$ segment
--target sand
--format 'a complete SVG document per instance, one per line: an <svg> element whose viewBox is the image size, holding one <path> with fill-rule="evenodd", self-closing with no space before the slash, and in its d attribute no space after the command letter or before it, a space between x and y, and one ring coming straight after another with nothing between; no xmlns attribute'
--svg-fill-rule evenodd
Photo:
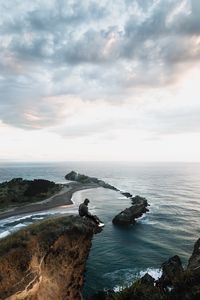
<svg viewBox="0 0 200 300"><path fill-rule="evenodd" d="M99 185L94 183L86 184L72 182L67 184L63 186L62 190L58 193L45 200L39 202L23 205L25 206L16 207L0 212L0 220L8 218L14 216L19 215L23 215L29 213L39 212L43 212L50 209L64 205L72 205L73 203L71 199L72 199L73 192L74 193L81 190L95 188L99 187Z"/></svg>

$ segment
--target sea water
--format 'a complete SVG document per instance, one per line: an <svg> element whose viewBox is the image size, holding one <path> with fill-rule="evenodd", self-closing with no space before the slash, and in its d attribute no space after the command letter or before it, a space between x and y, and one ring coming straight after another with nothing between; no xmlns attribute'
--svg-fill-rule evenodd
<svg viewBox="0 0 200 300"><path fill-rule="evenodd" d="M90 253L86 267L86 279L83 292L86 297L100 290L113 289L117 290L128 285L136 279L147 272L156 278L160 276L160 265L173 255L178 254L185 266L192 251L194 243L200 236L200 164L196 163L126 163L66 162L64 163L5 163L0 165L0 181L6 181L18 176L27 179L42 178L62 183L65 182L64 175L73 170L92 176L98 177L124 191L147 198L150 205L148 213L137 221L136 225L125 228L113 227L112 218L122 210L131 205L131 201L117 192L101 188L80 191L74 194L72 199L75 205L68 207L66 206L43 212L13 217L0 221L0 236L4 237L10 233L39 220L63 213L77 213L78 204L86 197L90 199L89 209L92 213L98 215L105 224L103 231L94 236Z"/></svg>

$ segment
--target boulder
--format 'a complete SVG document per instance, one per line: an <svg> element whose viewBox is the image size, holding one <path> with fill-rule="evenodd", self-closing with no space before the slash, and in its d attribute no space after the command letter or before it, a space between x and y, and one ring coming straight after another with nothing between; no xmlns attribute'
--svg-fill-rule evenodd
<svg viewBox="0 0 200 300"><path fill-rule="evenodd" d="M162 275L160 279L158 281L158 286L165 290L166 288L170 287L175 288L182 280L183 275L184 271L181 261L178 255L174 255L176 256L171 257L168 261L164 262L161 267L162 269Z"/></svg>

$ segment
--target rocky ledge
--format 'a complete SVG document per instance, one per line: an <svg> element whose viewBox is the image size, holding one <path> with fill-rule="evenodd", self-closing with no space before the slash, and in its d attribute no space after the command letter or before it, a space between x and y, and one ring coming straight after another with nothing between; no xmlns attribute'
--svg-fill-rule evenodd
<svg viewBox="0 0 200 300"><path fill-rule="evenodd" d="M30 226L0 241L0 299L3 300L56 300L81 300L82 298L80 291L83 285L84 279L83 274L85 269L85 265L91 246L91 241L94 233L102 231L94 225L91 221L75 216L64 216L66 217L53 218Z"/></svg>
<svg viewBox="0 0 200 300"><path fill-rule="evenodd" d="M71 181L76 181L80 183L87 184L96 184L97 186L113 190L118 191L120 191L117 188L95 177L90 177L86 175L80 174L78 172L72 171L71 172L66 175L65 174L65 179Z"/></svg>
<svg viewBox="0 0 200 300"><path fill-rule="evenodd" d="M131 198L132 204L132 206L128 208L127 208L114 217L112 221L114 225L130 225L135 223L137 218L141 217L142 215L148 211L149 211L147 207L149 205L146 198L141 197L137 195L137 196Z"/></svg>
<svg viewBox="0 0 200 300"><path fill-rule="evenodd" d="M162 275L159 280L156 281L147 273L140 279L128 287L119 292L101 292L91 297L90 300L157 300L200 300L200 239L198 239L194 246L194 249L192 255L189 260L188 265L184 270L179 256L174 256L164 263L163 263L161 267L162 271Z"/></svg>

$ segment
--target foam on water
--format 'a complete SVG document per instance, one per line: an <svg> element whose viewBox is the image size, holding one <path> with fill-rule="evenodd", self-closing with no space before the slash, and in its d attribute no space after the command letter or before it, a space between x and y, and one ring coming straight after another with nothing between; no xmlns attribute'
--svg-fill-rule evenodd
<svg viewBox="0 0 200 300"><path fill-rule="evenodd" d="M142 277L147 273L151 276L156 280L157 280L161 277L162 273L161 269L152 268L148 268L143 270L139 270L135 268L133 269L123 269L117 270L111 273L107 273L103 276L106 280L108 279L112 281L113 283L120 282L118 283L123 282L123 285L116 285L111 288L116 292L121 291L123 288L131 286L135 281Z"/></svg>
<svg viewBox="0 0 200 300"><path fill-rule="evenodd" d="M0 233L0 239L5 237L9 235L10 233L10 231L6 230L5 231Z"/></svg>

